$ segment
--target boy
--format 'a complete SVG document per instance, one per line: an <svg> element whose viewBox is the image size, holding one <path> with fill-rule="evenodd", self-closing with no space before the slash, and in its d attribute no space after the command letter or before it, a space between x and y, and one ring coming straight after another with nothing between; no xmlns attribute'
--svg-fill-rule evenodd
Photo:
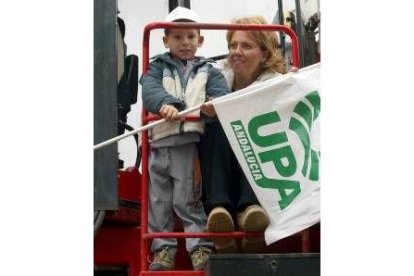
<svg viewBox="0 0 414 276"><path fill-rule="evenodd" d="M168 122L155 127L149 131L150 144L149 169L150 182L149 187L149 232L172 232L174 228L174 221L173 210L182 221L185 232L204 232L206 228L206 216L201 203L195 195L193 172L194 166L194 160L198 160L197 143L203 130L202 122L186 121L179 121L178 111L190 108L203 103L209 97L219 97L230 92L223 75L210 64L211 60L195 56L198 47L202 46L204 38L197 29L166 29L163 39L165 47L171 50L166 53L155 56L149 66L148 74L141 78L143 106L150 112L161 115ZM151 246L151 250L154 254L154 259L148 270L172 270L175 266L175 258L177 243L176 239L154 239ZM194 270L203 270L214 245L210 240L197 238L187 238L186 247L190 254ZM199 16L193 11L182 7L178 7L166 17L166 22L199 22Z"/></svg>

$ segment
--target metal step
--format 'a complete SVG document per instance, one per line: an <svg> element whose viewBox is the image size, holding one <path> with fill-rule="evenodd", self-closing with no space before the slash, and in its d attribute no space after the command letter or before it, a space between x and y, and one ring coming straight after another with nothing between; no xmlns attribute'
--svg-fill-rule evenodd
<svg viewBox="0 0 414 276"><path fill-rule="evenodd" d="M188 276L205 276L204 271L191 271L188 270L184 271L142 271L140 274L140 276Z"/></svg>
<svg viewBox="0 0 414 276"><path fill-rule="evenodd" d="M293 276L320 276L320 253L293 253L291 254L215 254L211 255L205 271L205 276L226 276L230 275L245 276Z"/></svg>

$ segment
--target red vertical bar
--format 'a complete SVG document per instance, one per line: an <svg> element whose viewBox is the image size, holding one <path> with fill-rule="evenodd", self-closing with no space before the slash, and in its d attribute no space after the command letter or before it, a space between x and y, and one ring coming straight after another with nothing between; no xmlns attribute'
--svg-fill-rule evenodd
<svg viewBox="0 0 414 276"><path fill-rule="evenodd" d="M300 68L299 57L299 47L298 38L294 31L289 28L286 27L285 31L284 29L283 31L290 36L292 45L291 50L292 48L292 52L293 66L299 69Z"/></svg>
<svg viewBox="0 0 414 276"><path fill-rule="evenodd" d="M148 239L144 239L145 234L148 232L148 161L149 149L148 134L148 130L144 130L142 134L141 150L142 150L141 160L142 168L141 195L141 255L140 259L141 265L141 271L147 271L147 263L146 261L149 254ZM145 30L143 40L143 58L142 62L143 74L147 74L149 63L149 48L150 32ZM143 107L142 112L142 125L148 124L144 119L147 115L146 111Z"/></svg>
<svg viewBox="0 0 414 276"><path fill-rule="evenodd" d="M309 253L310 251L310 234L309 229L306 229L301 232L302 246L302 252L305 253Z"/></svg>

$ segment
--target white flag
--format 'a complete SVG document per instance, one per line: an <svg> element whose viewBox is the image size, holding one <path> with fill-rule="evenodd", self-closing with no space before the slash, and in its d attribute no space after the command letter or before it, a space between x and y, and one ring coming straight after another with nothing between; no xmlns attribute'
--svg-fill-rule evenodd
<svg viewBox="0 0 414 276"><path fill-rule="evenodd" d="M265 241L269 244L307 228L320 221L320 195L319 172L320 149L319 144L319 125L320 99L319 95L320 63L295 72L265 81L213 101L215 109L233 150L248 180L260 203L270 218L270 224L265 232Z"/></svg>

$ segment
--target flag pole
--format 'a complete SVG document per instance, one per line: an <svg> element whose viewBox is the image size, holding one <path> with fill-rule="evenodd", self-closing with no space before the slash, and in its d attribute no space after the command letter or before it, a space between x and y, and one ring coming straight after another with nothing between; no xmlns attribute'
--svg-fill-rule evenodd
<svg viewBox="0 0 414 276"><path fill-rule="evenodd" d="M95 145L94 146L94 150L96 150L102 148L118 141L135 134L154 127L167 121L165 119L161 119L151 123L138 128L133 131L127 132L123 134L110 139ZM182 116L200 109L201 105L201 104L198 105L193 107L182 111L178 113L178 116Z"/></svg>

